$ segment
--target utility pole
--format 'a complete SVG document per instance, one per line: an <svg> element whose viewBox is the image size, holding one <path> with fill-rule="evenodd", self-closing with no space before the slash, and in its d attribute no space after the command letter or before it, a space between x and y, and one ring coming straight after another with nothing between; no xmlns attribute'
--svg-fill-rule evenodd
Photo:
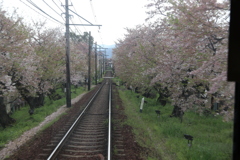
<svg viewBox="0 0 240 160"><path fill-rule="evenodd" d="M97 41L95 44L95 85L97 85Z"/></svg>
<svg viewBox="0 0 240 160"><path fill-rule="evenodd" d="M106 52L104 52L103 55L103 75L105 71L105 57L104 57ZM105 51L106 51L106 50L105 49Z"/></svg>
<svg viewBox="0 0 240 160"><path fill-rule="evenodd" d="M101 77L103 77L104 71L104 52L102 56L101 67Z"/></svg>
<svg viewBox="0 0 240 160"><path fill-rule="evenodd" d="M99 78L102 78L102 63L100 57L99 60Z"/></svg>
<svg viewBox="0 0 240 160"><path fill-rule="evenodd" d="M91 40L91 32L89 32L89 55L88 53L89 56L88 61L89 59L88 64L89 67L88 68L88 91L90 91L91 85L91 47L92 49Z"/></svg>
<svg viewBox="0 0 240 160"><path fill-rule="evenodd" d="M100 27L102 25L95 25L91 23L79 15L75 12L70 9L69 9L68 0L65 0L65 13L64 13L66 17L66 31L65 35L66 39L66 105L67 107L71 107L71 89L70 72L70 52L69 35L69 25L87 26L98 26ZM75 14L82 19L88 23L89 24L69 24L69 10L73 13ZM90 75L89 73L88 81L89 87L88 85L90 91L90 84L91 82ZM89 53L90 51L90 45L89 47ZM91 32L90 34L89 32L90 36L89 37L91 37ZM90 70L92 68L89 68L89 72ZM90 42L90 38L89 39ZM90 56L90 53L89 54Z"/></svg>
<svg viewBox="0 0 240 160"><path fill-rule="evenodd" d="M106 55L107 57L106 53L106 49L109 49L107 48L102 48L105 49L103 56L103 74L105 72L106 68L105 64L106 62Z"/></svg>
<svg viewBox="0 0 240 160"><path fill-rule="evenodd" d="M66 105L67 107L71 107L71 92L70 75L70 58L69 51L70 53L69 37L69 11L68 0L65 0L65 8L66 14L65 12L66 20L66 31L65 35L66 39Z"/></svg>
<svg viewBox="0 0 240 160"><path fill-rule="evenodd" d="M101 78L104 73L105 71L105 57L103 56L106 56L106 49L109 49L107 48L102 48L102 47L99 49L104 49L105 50L103 54L102 52L102 57L101 70Z"/></svg>

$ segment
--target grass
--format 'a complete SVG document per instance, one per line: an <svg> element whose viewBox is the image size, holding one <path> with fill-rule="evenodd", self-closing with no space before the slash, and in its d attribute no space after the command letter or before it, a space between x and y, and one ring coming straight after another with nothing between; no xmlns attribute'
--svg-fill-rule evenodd
<svg viewBox="0 0 240 160"><path fill-rule="evenodd" d="M55 101L51 101L48 97L45 98L45 102L44 106L35 109L34 114L30 116L28 112L29 108L29 106L22 107L22 108L14 113L10 116L16 120L16 124L15 122L12 127L8 127L4 129L0 126L0 149L4 147L8 142L17 138L21 135L26 131L40 124L45 118L47 116L56 111L58 108L66 103L66 99L63 95L64 98ZM72 91L75 90L71 95L72 99L84 92L84 88L77 88L76 90L72 88ZM48 127L58 119L60 118L60 115L57 119L44 126L41 130ZM61 90L57 90L57 94L64 95Z"/></svg>
<svg viewBox="0 0 240 160"><path fill-rule="evenodd" d="M141 98L136 98L137 94L130 91L121 89L119 90L120 96L123 101L125 108L125 113L129 119L125 123L132 126L134 128L134 132L136 139L140 145L149 148L152 152L148 158L148 160L160 160L158 159L169 160L173 159L180 160L226 160L231 159L232 149L233 127L233 122L223 122L221 117L207 116L202 116L190 111L184 114L182 123L180 123L180 119L176 118L171 118L168 116L172 113L173 106L169 105L163 106L159 105L152 99L145 99L148 103L144 106L142 114L139 109ZM188 134L193 136L192 146L188 147L188 141L184 138L183 134ZM160 117L158 117L154 110L160 110L161 112Z"/></svg>

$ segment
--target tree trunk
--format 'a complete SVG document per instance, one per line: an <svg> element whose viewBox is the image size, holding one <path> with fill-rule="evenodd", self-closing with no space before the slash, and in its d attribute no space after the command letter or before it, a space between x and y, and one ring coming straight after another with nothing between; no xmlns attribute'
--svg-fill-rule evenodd
<svg viewBox="0 0 240 160"><path fill-rule="evenodd" d="M6 106L5 106L3 97L0 97L0 124L1 124L3 128L7 128L5 127L15 122L15 120L8 115L6 111Z"/></svg>
<svg viewBox="0 0 240 160"><path fill-rule="evenodd" d="M31 116L34 112L34 109L39 107L42 106L43 106L44 102L44 94L40 93L37 93L37 97L27 96L29 95L28 92L29 94L28 88L27 90L24 86L23 88L21 83L20 82L20 81L16 81L15 84L16 82L16 87L21 95L27 103L28 103L30 107L29 113Z"/></svg>
<svg viewBox="0 0 240 160"><path fill-rule="evenodd" d="M176 105L175 104L171 115L174 117L180 117L183 113L181 112L183 112L181 108L178 106Z"/></svg>
<svg viewBox="0 0 240 160"><path fill-rule="evenodd" d="M180 107L176 105L175 104L171 115L169 116L172 117L176 117L180 118L181 123L183 118L184 113Z"/></svg>
<svg viewBox="0 0 240 160"><path fill-rule="evenodd" d="M157 103L158 102L163 106L165 106L167 103L166 99L161 93L157 99Z"/></svg>
<svg viewBox="0 0 240 160"><path fill-rule="evenodd" d="M158 92L159 96L157 99L157 103L158 102L163 106L165 106L168 102L168 98L170 97L170 93L167 87L162 88L160 84L159 86L157 85L155 86L154 87L157 92Z"/></svg>
<svg viewBox="0 0 240 160"><path fill-rule="evenodd" d="M40 107L44 105L44 94L42 94L38 93L37 95L39 96L37 97L26 96L22 95L29 105L30 107L29 113L31 116L34 112L34 109Z"/></svg>

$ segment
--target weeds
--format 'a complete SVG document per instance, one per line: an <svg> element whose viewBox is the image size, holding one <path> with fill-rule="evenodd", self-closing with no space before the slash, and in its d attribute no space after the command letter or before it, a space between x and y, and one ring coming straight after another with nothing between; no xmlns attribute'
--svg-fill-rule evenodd
<svg viewBox="0 0 240 160"><path fill-rule="evenodd" d="M172 159L183 160L216 160L231 159L232 150L233 122L223 122L221 117L202 116L190 111L185 113L181 124L178 118L171 118L168 116L172 113L173 106L169 105L164 106L158 105L153 99L145 99L148 101L148 105L143 107L143 112L139 113L139 104L140 99L136 98L137 94L127 90L119 90L121 98L123 101L125 108L125 113L129 119L125 123L133 127L133 131L139 144L152 150L152 153L150 154L148 159L159 159L159 157L164 160ZM188 140L184 138L183 134L188 134L193 136L192 146L189 148ZM155 112L156 109L162 111L159 118Z"/></svg>

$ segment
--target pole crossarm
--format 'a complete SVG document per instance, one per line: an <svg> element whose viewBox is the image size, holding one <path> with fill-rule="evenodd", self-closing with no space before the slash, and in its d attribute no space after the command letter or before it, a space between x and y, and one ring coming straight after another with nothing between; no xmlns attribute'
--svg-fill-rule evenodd
<svg viewBox="0 0 240 160"><path fill-rule="evenodd" d="M72 25L85 26L101 26L103 25L99 25L87 24L70 24L68 25Z"/></svg>
<svg viewBox="0 0 240 160"><path fill-rule="evenodd" d="M102 46L98 45L94 47L101 49L102 48L104 48ZM106 47L106 49L107 49L107 48Z"/></svg>

